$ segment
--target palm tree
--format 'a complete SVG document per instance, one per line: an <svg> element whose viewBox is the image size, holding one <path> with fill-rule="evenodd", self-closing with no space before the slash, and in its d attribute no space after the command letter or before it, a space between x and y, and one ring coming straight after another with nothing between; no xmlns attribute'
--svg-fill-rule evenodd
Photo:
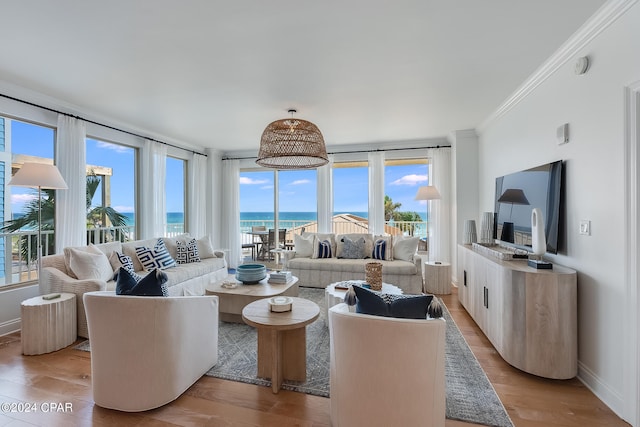
<svg viewBox="0 0 640 427"><path fill-rule="evenodd" d="M86 179L86 196L87 228L96 228L107 219L114 227L126 226L126 217L111 207L91 207L91 202L102 180L94 174L89 174ZM0 231L10 233L22 230L37 230L38 224L38 201L37 197L26 204L23 216L13 220L5 221ZM42 188L41 215L42 220L41 231L54 230L55 199L55 190ZM25 235L18 237L21 241L21 258L29 262L35 260L37 256L37 235ZM42 244L48 246L42 249L45 254L54 252L55 239L49 239ZM119 233L112 236L122 241L126 240L126 235ZM93 241L93 233L90 238Z"/></svg>
<svg viewBox="0 0 640 427"><path fill-rule="evenodd" d="M385 216L385 220L388 221L392 219L394 220L398 220L397 216L398 214L398 210L401 206L401 203L394 203L389 196L385 195L384 200Z"/></svg>
<svg viewBox="0 0 640 427"><path fill-rule="evenodd" d="M412 237L415 232L415 222L421 222L422 220L421 216L417 212L413 211L399 211L402 204L400 203L394 203L390 197L385 195L384 201L385 211L385 221L391 221L389 220L408 222L407 226L408 226L407 230Z"/></svg>

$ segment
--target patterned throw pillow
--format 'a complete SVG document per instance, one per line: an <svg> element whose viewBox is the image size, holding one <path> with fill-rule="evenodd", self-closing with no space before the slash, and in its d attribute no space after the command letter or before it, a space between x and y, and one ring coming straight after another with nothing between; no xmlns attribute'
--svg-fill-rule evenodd
<svg viewBox="0 0 640 427"><path fill-rule="evenodd" d="M318 241L318 249L317 258L332 258L331 243L329 240Z"/></svg>
<svg viewBox="0 0 640 427"><path fill-rule="evenodd" d="M109 260L115 272L113 280L117 280L118 274L121 268L126 269L131 276L133 276L136 281L140 281L143 277L134 272L133 261L131 257L120 252L114 251L109 258Z"/></svg>
<svg viewBox="0 0 640 427"><path fill-rule="evenodd" d="M380 239L375 241L374 245L374 249L372 254L372 258L375 259L380 260L384 260L387 258L385 258L387 250L387 241L383 239Z"/></svg>
<svg viewBox="0 0 640 427"><path fill-rule="evenodd" d="M201 262L199 254L198 245L196 239L192 239L187 242L179 240L176 243L177 246L176 251L176 262L179 264L184 264L197 262Z"/></svg>
<svg viewBox="0 0 640 427"><path fill-rule="evenodd" d="M343 237L341 240L343 244L342 249L341 258L348 259L363 259L365 256L365 238L360 238L354 241L347 237Z"/></svg>
<svg viewBox="0 0 640 427"><path fill-rule="evenodd" d="M393 257L393 253L392 236L388 235L377 235L373 237L374 245L381 240L385 242L384 249L384 258L378 258L378 259L390 261L394 259ZM374 257L373 251L371 255L373 259Z"/></svg>
<svg viewBox="0 0 640 427"><path fill-rule="evenodd" d="M135 247L137 257L144 269L150 271L156 269L164 269L174 267L176 263L169 253L162 239L159 238L154 248L142 247Z"/></svg>

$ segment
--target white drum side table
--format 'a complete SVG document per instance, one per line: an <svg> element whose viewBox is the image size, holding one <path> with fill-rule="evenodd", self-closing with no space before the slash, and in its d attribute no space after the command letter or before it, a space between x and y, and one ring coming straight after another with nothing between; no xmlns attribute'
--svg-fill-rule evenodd
<svg viewBox="0 0 640 427"><path fill-rule="evenodd" d="M440 294L451 294L451 264L444 262L440 263L428 261L424 263L424 273L425 293Z"/></svg>
<svg viewBox="0 0 640 427"><path fill-rule="evenodd" d="M21 302L21 336L23 355L37 355L55 351L70 345L77 339L77 316L76 295L72 293L61 293L59 297L48 300L40 296L34 297Z"/></svg>

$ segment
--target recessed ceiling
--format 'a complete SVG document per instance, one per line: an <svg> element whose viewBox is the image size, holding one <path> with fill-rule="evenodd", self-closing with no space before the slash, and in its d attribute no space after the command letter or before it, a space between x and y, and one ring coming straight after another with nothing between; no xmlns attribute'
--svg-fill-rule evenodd
<svg viewBox="0 0 640 427"><path fill-rule="evenodd" d="M314 122L322 130L327 146L438 138L452 131L476 127L496 109L606 1L602 0L539 0L533 1L489 0L311 1L269 0L237 1L113 0L98 2L67 0L6 1L2 6L0 80L45 95L103 122L122 125L192 147L212 147L224 151L257 150L262 131L269 122L285 117L289 108L297 108L299 117Z"/></svg>

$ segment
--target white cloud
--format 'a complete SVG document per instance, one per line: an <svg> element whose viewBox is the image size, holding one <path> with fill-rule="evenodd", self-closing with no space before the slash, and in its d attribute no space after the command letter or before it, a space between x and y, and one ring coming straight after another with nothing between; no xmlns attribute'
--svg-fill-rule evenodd
<svg viewBox="0 0 640 427"><path fill-rule="evenodd" d="M35 194L31 194L26 193L22 194L12 194L11 197L11 203L14 204L24 204L37 199L37 195Z"/></svg>
<svg viewBox="0 0 640 427"><path fill-rule="evenodd" d="M390 183L390 185L405 185L414 186L428 181L428 175L409 174L411 175L406 175Z"/></svg>
<svg viewBox="0 0 640 427"><path fill-rule="evenodd" d="M102 141L96 141L97 143L96 145L98 148L107 149L114 151L118 153L128 153L132 151L133 149L129 147L117 144L110 143Z"/></svg>
<svg viewBox="0 0 640 427"><path fill-rule="evenodd" d="M134 207L130 206L112 206L112 208L118 212L123 213L127 213L134 212Z"/></svg>
<svg viewBox="0 0 640 427"><path fill-rule="evenodd" d="M265 184L269 182L268 180L253 179L248 177L240 177L239 182L242 186L242 184L251 185L256 185Z"/></svg>
<svg viewBox="0 0 640 427"><path fill-rule="evenodd" d="M272 185L268 185L260 187L261 189L265 189L265 190L269 189L273 189L275 187Z"/></svg>
<svg viewBox="0 0 640 427"><path fill-rule="evenodd" d="M301 180L296 180L290 183L290 185L301 185L310 183L311 181L307 179L299 179Z"/></svg>

